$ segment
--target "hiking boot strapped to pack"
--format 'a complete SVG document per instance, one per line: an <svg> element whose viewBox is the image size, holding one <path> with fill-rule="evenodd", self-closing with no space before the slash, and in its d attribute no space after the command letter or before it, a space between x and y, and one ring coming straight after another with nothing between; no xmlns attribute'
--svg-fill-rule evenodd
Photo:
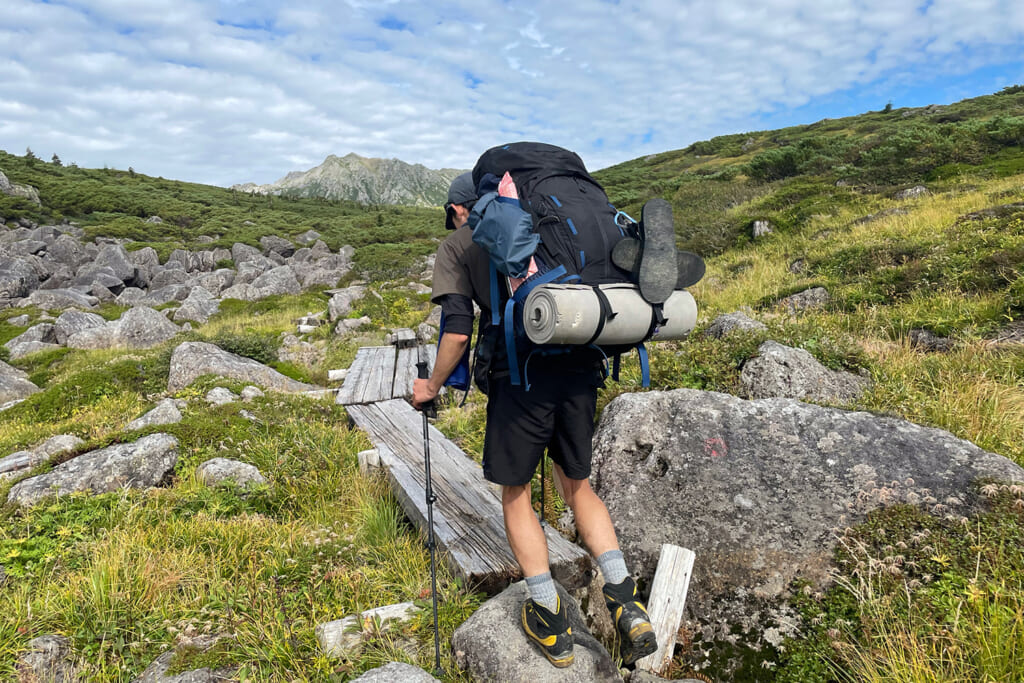
<svg viewBox="0 0 1024 683"><path fill-rule="evenodd" d="M641 658L654 653L657 649L656 637L645 607L640 601L635 583L632 578L628 577L618 584L605 584L602 590L607 606L617 630L622 639L621 655L625 665L631 665Z"/></svg>
<svg viewBox="0 0 1024 683"><path fill-rule="evenodd" d="M556 667L563 668L570 666L574 660L574 642L565 607L559 595L557 612L553 613L531 599L527 599L522 605L521 618L524 631L529 638L536 643L546 658Z"/></svg>

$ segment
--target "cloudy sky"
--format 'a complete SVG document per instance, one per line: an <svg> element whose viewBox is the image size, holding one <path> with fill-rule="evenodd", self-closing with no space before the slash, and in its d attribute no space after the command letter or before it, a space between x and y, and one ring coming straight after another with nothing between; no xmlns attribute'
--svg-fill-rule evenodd
<svg viewBox="0 0 1024 683"><path fill-rule="evenodd" d="M222 186L245 181L268 182L318 164L329 154L393 157L433 167L469 168L485 148L517 139L535 139L574 148L593 169L722 134L779 127L882 108L947 103L1024 82L1024 3L1020 0L439 0L288 0L0 0L0 149L21 155L27 147L47 161L54 154L85 167L107 166Z"/></svg>

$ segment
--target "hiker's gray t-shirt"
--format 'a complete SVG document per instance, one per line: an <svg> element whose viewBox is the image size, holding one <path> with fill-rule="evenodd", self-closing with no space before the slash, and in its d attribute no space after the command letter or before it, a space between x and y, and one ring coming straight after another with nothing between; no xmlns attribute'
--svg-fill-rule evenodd
<svg viewBox="0 0 1024 683"><path fill-rule="evenodd" d="M463 225L448 236L440 246L437 253L434 266L431 301L437 305L445 295L454 294L470 297L483 310L490 312L490 295L488 257L481 247L472 241L472 229L467 225Z"/></svg>

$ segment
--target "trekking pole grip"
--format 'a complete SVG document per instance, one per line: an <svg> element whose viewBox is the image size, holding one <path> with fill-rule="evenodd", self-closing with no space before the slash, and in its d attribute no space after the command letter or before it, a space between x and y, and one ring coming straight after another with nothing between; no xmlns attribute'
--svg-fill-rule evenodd
<svg viewBox="0 0 1024 683"><path fill-rule="evenodd" d="M428 370L426 361L420 361L416 363L418 379L429 379L430 374ZM433 400L423 405L422 412L429 418L436 418L437 416L435 403Z"/></svg>

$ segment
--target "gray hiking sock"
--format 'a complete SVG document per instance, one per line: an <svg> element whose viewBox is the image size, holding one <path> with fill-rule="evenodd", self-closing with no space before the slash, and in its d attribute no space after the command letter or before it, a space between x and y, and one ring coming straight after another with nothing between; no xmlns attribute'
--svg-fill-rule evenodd
<svg viewBox="0 0 1024 683"><path fill-rule="evenodd" d="M615 584L620 583L628 577L628 573L621 550L610 550L598 557L597 560L606 583Z"/></svg>
<svg viewBox="0 0 1024 683"><path fill-rule="evenodd" d="M552 613L558 612L558 594L550 572L547 572L543 574L525 578L531 597L535 603L539 604Z"/></svg>

